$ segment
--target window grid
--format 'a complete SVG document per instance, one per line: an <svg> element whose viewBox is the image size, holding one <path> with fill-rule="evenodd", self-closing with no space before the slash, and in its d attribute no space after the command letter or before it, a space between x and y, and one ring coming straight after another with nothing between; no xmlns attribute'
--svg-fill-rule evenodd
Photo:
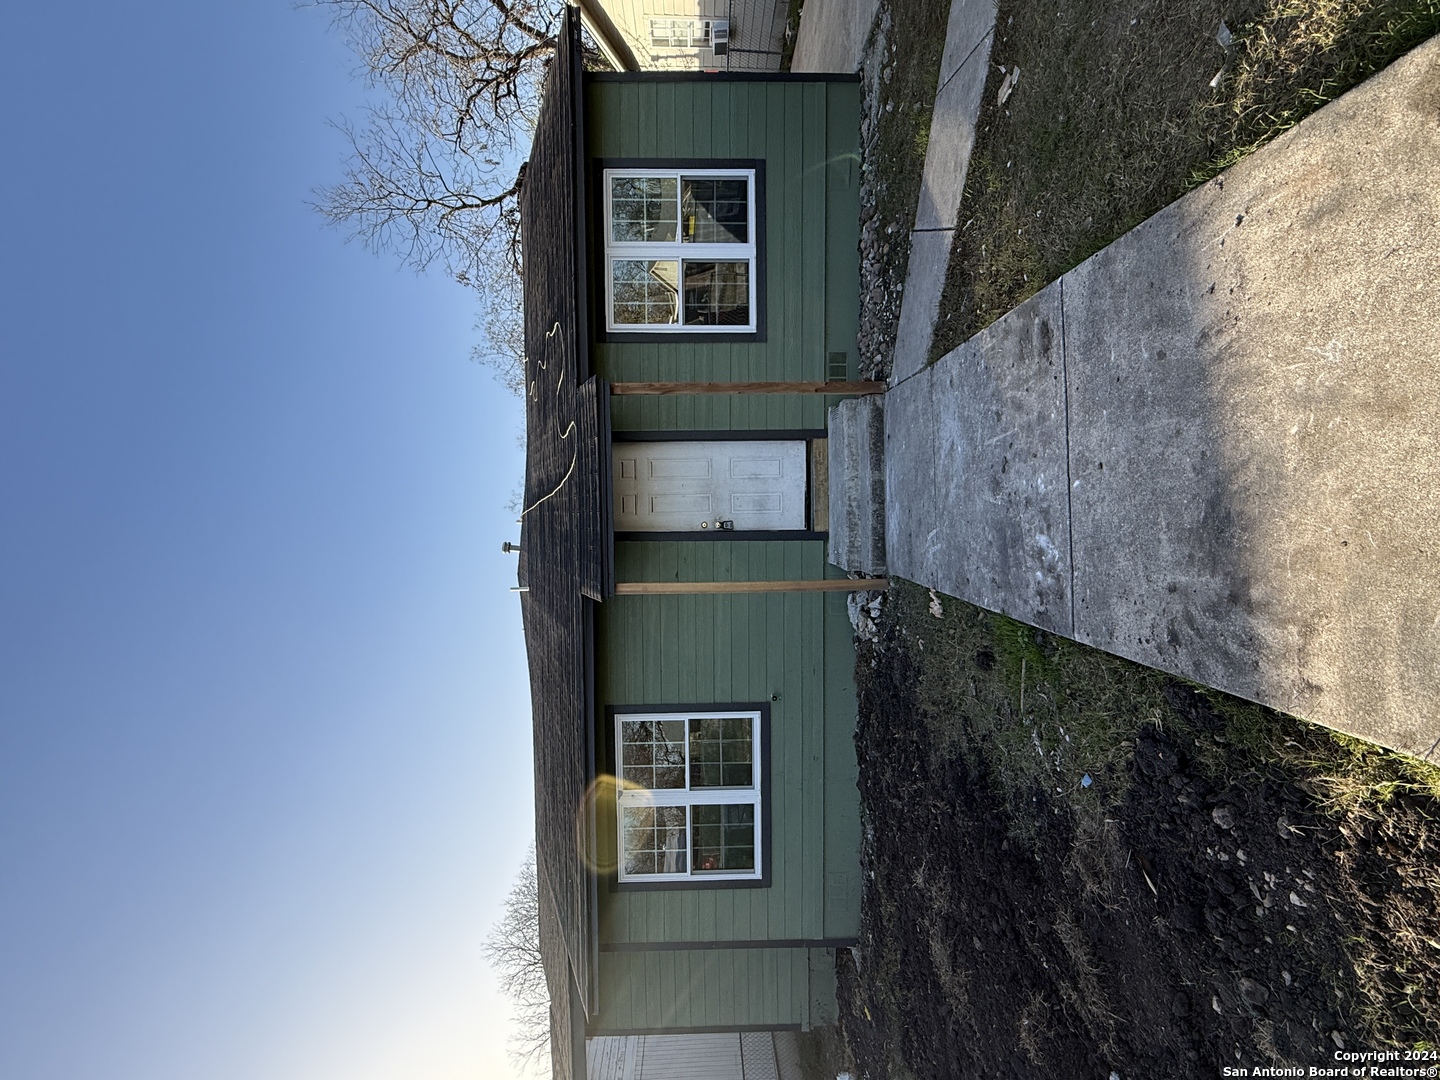
<svg viewBox="0 0 1440 1080"><path fill-rule="evenodd" d="M759 754L760 714L756 713L617 714L615 736L621 782L617 799L620 881L668 881L759 878L761 869Z"/></svg>
<svg viewBox="0 0 1440 1080"><path fill-rule="evenodd" d="M675 170L606 170L604 174L604 220L606 253L606 328L611 331L688 333L755 331L757 323L755 170L679 169Z"/></svg>
<svg viewBox="0 0 1440 1080"><path fill-rule="evenodd" d="M651 44L653 48L680 48L703 47L710 44L711 24L708 20L699 20L688 18L651 18L650 23Z"/></svg>

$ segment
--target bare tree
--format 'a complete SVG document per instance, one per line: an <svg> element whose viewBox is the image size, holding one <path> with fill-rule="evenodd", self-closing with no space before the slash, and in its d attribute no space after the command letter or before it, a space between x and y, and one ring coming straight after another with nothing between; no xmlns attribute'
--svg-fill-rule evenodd
<svg viewBox="0 0 1440 1080"><path fill-rule="evenodd" d="M362 61L362 75L384 100L367 111L363 123L337 122L352 148L343 182L317 190L316 208L333 224L348 230L376 252L392 253L419 271L439 263L461 283L476 288L483 300L478 328L486 340L473 353L514 390L523 385L523 351L519 344L519 153L533 129L546 67L553 55L564 0L310 0L325 10Z"/></svg>
<svg viewBox="0 0 1440 1080"><path fill-rule="evenodd" d="M499 238L510 249L518 226L515 148L533 128L545 68L553 54L561 2L547 0L314 0L315 5L329 9L333 22L362 61L364 79L389 101L369 110L365 124L337 124L352 146L346 181L320 190L318 208L333 223L351 228L376 250L393 251L419 269L441 258L452 272L472 277L492 267L492 243Z"/></svg>
<svg viewBox="0 0 1440 1080"><path fill-rule="evenodd" d="M550 1003L540 950L538 890L535 851L532 844L505 901L504 914L492 929L484 945L484 953L497 970L501 987L514 1003L517 1028L511 1039L514 1057L527 1065L541 1067L547 1064L550 1047Z"/></svg>

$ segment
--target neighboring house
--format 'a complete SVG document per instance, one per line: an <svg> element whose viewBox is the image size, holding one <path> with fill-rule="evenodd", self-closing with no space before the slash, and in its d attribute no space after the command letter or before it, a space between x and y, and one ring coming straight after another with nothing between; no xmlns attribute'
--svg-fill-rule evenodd
<svg viewBox="0 0 1440 1080"><path fill-rule="evenodd" d="M788 0L580 0L579 9L586 28L611 65L619 71L640 70L779 71L788 11Z"/></svg>
<svg viewBox="0 0 1440 1080"><path fill-rule="evenodd" d="M836 1019L835 952L855 939L859 908L853 640L844 604L852 583L826 562L826 406L853 375L858 304L859 84L851 77L581 72L576 20L565 18L521 193L527 362L527 463L519 575L533 697L541 947L552 997L554 1076L583 1076L587 1037L799 1030Z"/></svg>

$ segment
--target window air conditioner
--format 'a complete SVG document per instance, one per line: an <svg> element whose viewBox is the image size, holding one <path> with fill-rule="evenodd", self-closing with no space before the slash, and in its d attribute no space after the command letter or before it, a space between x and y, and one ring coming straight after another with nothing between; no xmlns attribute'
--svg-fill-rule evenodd
<svg viewBox="0 0 1440 1080"><path fill-rule="evenodd" d="M715 56L724 56L728 54L728 47L730 32L729 20L713 20L710 24L710 42L712 51Z"/></svg>

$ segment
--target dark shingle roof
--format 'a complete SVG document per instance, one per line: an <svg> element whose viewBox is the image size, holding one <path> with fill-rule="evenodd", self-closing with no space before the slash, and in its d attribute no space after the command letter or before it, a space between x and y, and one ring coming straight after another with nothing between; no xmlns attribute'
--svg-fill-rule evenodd
<svg viewBox="0 0 1440 1080"><path fill-rule="evenodd" d="M593 768L592 604L613 591L608 516L608 390L590 375L583 287L584 237L578 24L567 9L547 84L520 200L524 265L527 454L520 570L523 615L530 672L535 748L537 876L541 911L541 949L551 994L553 1070L556 1080L585 1075L573 1034L583 1030L583 1017L574 1016L572 981L586 1012L594 1012L594 880L583 857L591 842L590 825L581 810Z"/></svg>

